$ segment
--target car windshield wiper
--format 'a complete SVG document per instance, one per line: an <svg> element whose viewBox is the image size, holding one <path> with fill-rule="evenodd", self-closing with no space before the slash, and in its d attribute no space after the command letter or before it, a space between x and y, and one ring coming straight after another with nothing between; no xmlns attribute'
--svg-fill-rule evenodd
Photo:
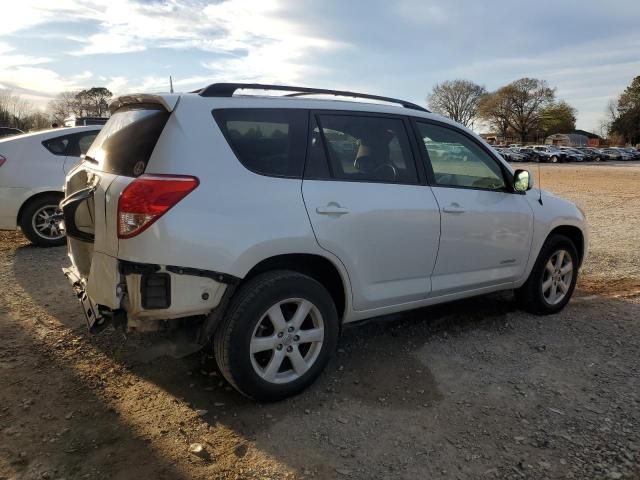
<svg viewBox="0 0 640 480"><path fill-rule="evenodd" d="M96 164L100 163L96 159L88 155L84 154L80 156L83 161L88 161L92 163Z"/></svg>

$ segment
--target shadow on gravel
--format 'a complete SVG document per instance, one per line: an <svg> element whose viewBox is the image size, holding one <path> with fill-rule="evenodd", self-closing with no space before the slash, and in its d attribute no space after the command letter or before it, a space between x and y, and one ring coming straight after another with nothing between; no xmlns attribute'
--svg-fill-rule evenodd
<svg viewBox="0 0 640 480"><path fill-rule="evenodd" d="M5 478L3 469L8 469L6 478L17 479L107 478L118 479L142 478L165 479L186 479L172 464L120 419L117 413L91 390L97 386L88 383L57 359L57 355L50 346L37 339L36 331L31 331L32 319L16 318L0 310L0 335L3 345L0 351L0 399L0 478Z"/></svg>
<svg viewBox="0 0 640 480"><path fill-rule="evenodd" d="M259 405L243 397L230 388L217 371L214 358L209 352L201 352L179 360L167 357L153 358L149 361L141 361L143 350L151 351L164 338L162 334L130 334L125 342L121 333L110 330L96 337L87 335L80 306L60 270L67 262L65 248L43 249L25 246L17 248L13 270L17 281L34 302L42 306L65 325L116 360L129 365L131 370L198 408L213 404L224 404L226 408L217 408L213 423L223 420L246 435L253 435L270 426L270 422L261 421L268 410L273 416L284 414L295 403L297 409L312 409L318 404L318 396L337 394L359 404L380 407L393 404L394 409L412 409L437 402L442 398L431 372L418 361L415 352L434 335L453 335L467 330L504 328L506 314L515 309L510 294L498 294L372 319L345 328L337 354L328 367L327 372L308 392L288 401L270 405ZM233 406L235 416L228 414L228 406Z"/></svg>
<svg viewBox="0 0 640 480"><path fill-rule="evenodd" d="M589 318L581 318L585 303L569 306L561 315L537 318L514 313L517 309L510 293L495 294L373 319L344 329L337 353L318 382L299 396L274 404L258 404L239 395L221 378L211 354L207 350L180 360L165 357L139 362L140 351L163 339L161 335L132 335L123 343L122 335L110 330L94 338L86 332L81 310L59 268L67 263L65 249L44 250L24 247L16 249L12 272L21 289L67 327L134 373L189 404L190 408L206 410L201 419L213 427L227 427L289 465L300 469L312 464L321 478L335 476L334 467L356 464L363 453L348 450L352 439L380 435L380 442L361 442L372 459L393 452L398 459L408 447L434 455L437 443L439 466L474 469L474 479L496 463L488 460L477 465L460 462L458 446L443 423L450 422L460 432L490 432L497 446L506 438L509 447L500 447L505 462L515 466L524 453L534 455L541 447L512 442L514 420L525 414L543 423L564 396L573 395L570 388L557 387L558 393L524 397L529 386L522 386L523 379L539 370L546 375L558 375L558 383L580 380L581 395L600 395L599 378L615 378L616 367L577 335L589 331L584 338L597 345L608 341L607 351L615 349L616 322L595 323ZM440 360L451 366L450 358L470 337L489 352L493 361L483 362L483 350L458 357L459 363L449 369L453 376L480 364L488 369L490 383L469 384L466 379L459 379L458 397L445 385L439 384L443 371L432 372L424 354L425 344L440 352ZM628 310L628 303L620 299L601 299L598 303L608 316ZM427 453L416 462L416 478L424 478L423 473L438 473ZM565 413L559 418L579 433L585 422ZM465 390L473 387L483 405L473 405L476 399L465 397ZM241 459L246 453L246 448L233 448L233 455ZM601 377L591 377L593 365L601 369ZM571 397L579 414L588 417L577 401ZM18 341L33 346L33 340L26 337ZM153 456L148 447L143 446L144 455ZM64 382L72 385L75 380L70 375ZM410 447L401 441L412 438ZM626 373L617 375L627 382ZM586 444L596 440L586 437ZM476 427L468 426L472 418Z"/></svg>

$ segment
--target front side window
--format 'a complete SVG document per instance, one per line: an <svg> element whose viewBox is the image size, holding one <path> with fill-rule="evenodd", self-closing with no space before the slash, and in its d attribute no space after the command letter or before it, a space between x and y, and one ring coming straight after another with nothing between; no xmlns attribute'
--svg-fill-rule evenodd
<svg viewBox="0 0 640 480"><path fill-rule="evenodd" d="M436 185L451 187L477 188L491 190L502 190L506 188L503 173L498 163L484 150L470 138L450 128L429 123L417 122L418 130L426 148L433 171Z"/></svg>
<svg viewBox="0 0 640 480"><path fill-rule="evenodd" d="M284 177L301 178L306 150L308 113L304 110L292 109L223 109L213 111L214 117L227 141L242 164L250 170L264 175Z"/></svg>
<svg viewBox="0 0 640 480"><path fill-rule="evenodd" d="M315 152L328 155L330 175L334 178L355 181L366 181L415 184L418 180L415 164L403 120L396 118L347 115L317 115L319 128L314 128L315 142L324 141L324 150L320 143L311 146L311 161ZM323 135L317 135L321 129Z"/></svg>

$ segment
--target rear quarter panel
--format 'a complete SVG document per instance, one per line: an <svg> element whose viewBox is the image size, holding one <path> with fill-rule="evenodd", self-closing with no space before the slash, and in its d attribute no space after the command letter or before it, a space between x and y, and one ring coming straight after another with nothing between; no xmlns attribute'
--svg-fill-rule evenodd
<svg viewBox="0 0 640 480"><path fill-rule="evenodd" d="M139 236L119 241L118 257L137 262L175 265L223 272L243 278L254 265L271 256L289 253L310 253L327 255L316 243L302 198L300 179L268 177L251 172L240 163L224 138L212 116L215 101L205 101L201 97L191 98L187 96L181 98L157 143L146 170L147 174L169 174L192 175L198 177L200 185ZM115 200L125 183L113 182L109 192L110 198Z"/></svg>
<svg viewBox="0 0 640 480"><path fill-rule="evenodd" d="M0 154L6 158L5 162L0 168L0 229L16 229L19 210L25 202L36 194L49 191L62 192L64 181L64 167L65 156L56 156L47 151L42 144L43 139L50 138L50 135L32 135L24 137L3 139L0 143Z"/></svg>

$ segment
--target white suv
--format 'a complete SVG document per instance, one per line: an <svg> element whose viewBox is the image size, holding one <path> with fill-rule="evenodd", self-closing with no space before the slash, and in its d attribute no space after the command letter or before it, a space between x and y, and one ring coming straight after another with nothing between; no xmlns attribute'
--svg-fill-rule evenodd
<svg viewBox="0 0 640 480"><path fill-rule="evenodd" d="M191 331L193 348L213 342L217 362L226 379L242 393L259 400L276 400L301 391L321 373L335 347L344 323L496 291L514 289L523 308L542 315L560 311L570 299L588 242L584 216L573 203L534 189L528 171L514 170L488 145L467 129L405 101L350 92L251 84L214 84L191 94L133 95L120 97L111 103L112 116L88 152L83 163L68 175L62 208L72 266L64 270L79 295L92 332L109 325L145 331L167 328ZM289 96L234 96L236 89L285 90ZM378 103L301 98L313 94L357 97Z"/></svg>

